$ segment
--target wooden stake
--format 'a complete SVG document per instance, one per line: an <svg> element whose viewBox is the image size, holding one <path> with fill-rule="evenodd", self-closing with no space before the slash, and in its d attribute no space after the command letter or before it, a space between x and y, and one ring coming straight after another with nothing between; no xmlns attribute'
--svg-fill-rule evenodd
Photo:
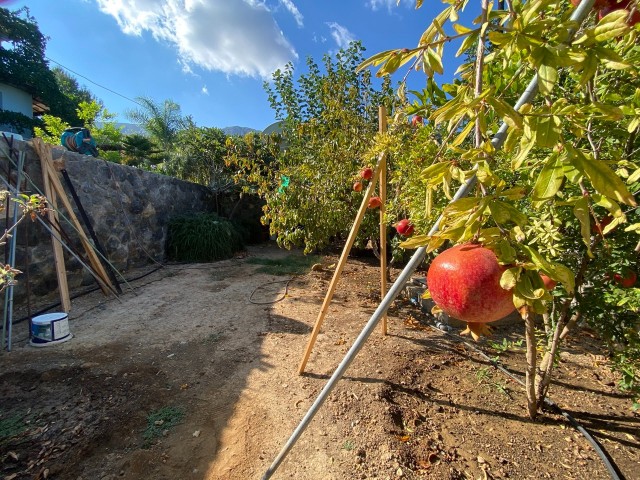
<svg viewBox="0 0 640 480"><path fill-rule="evenodd" d="M374 190L379 177L381 165L384 161L384 154L381 154L375 169L370 183L363 198L362 202L335 270L319 314L315 324L302 359L298 372L301 375L304 371L312 349L314 345L334 294L340 276L357 235L358 231L368 207L368 204Z"/></svg>
<svg viewBox="0 0 640 480"><path fill-rule="evenodd" d="M64 260L64 255L62 247L62 238L56 238L52 232L52 244L60 297L63 312L69 313L71 307L70 298L66 273L66 268ZM59 226L59 221L57 211L57 205L56 196L52 189L47 167L44 156L40 154L43 182L46 197L52 208L47 212L50 223L55 226ZM35 140L41 139L34 139L34 147L36 144Z"/></svg>
<svg viewBox="0 0 640 480"><path fill-rule="evenodd" d="M386 190L387 182L387 163L386 154L383 154L380 164L379 181L379 193L381 201L379 229L380 229L380 262L381 284L381 299L385 297L387 290L387 240L386 221L385 217L386 209L385 205L387 194ZM387 114L385 106L379 106L379 133L384 134L387 130ZM382 320L381 327L383 335L387 335L387 315L385 311Z"/></svg>
<svg viewBox="0 0 640 480"><path fill-rule="evenodd" d="M58 177L54 167L50 149L40 138L34 138L33 144L40 157L43 171L43 177L47 176L50 180L53 190L51 193L57 193L58 197L62 202L69 215L70 219L78 233L82 244L92 267L97 277L98 283L105 296L113 292L113 287L110 282L109 277L95 251L93 246L89 241L82 227L75 214L64 189Z"/></svg>

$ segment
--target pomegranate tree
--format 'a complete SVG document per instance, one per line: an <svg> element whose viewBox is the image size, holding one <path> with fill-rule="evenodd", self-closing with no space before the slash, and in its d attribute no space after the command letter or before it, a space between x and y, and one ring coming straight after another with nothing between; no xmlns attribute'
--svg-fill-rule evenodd
<svg viewBox="0 0 640 480"><path fill-rule="evenodd" d="M452 247L439 254L430 265L427 275L427 285L432 299L439 308L453 318L467 322L469 331L476 339L485 329L484 324L496 321L515 310L512 291L501 288L500 280L506 268L498 263L496 255L489 249L477 244L466 243Z"/></svg>
<svg viewBox="0 0 640 480"><path fill-rule="evenodd" d="M627 341L625 371L640 372L640 342L635 334L640 303L640 290L631 286L637 279L624 276L622 268L640 272L640 211L637 207L640 187L638 94L640 83L636 68L640 36L638 0L596 0L593 10L568 8L569 1L504 2L504 8L495 8L495 2L454 2L442 0L443 8L420 36L416 48L388 50L373 56L359 67L377 67L377 75L425 73L428 87L411 98L405 82L398 91L406 106L405 115L398 115L397 138L380 138L377 148L394 152L390 183L397 186L395 197L389 198L389 214L408 213L419 228L431 234L414 235L399 245L404 248L424 247L427 253L438 251L447 243L461 245L445 251L435 259L427 277L433 300L453 317L481 326L515 308L522 315L526 350L525 386L529 416L535 417L546 396L559 350L566 336L585 322L602 332L606 339ZM445 50L453 39L463 41L456 55L470 59L458 68L461 79L441 85L437 82L449 64ZM406 116L424 112L426 122L420 129L407 128ZM476 266L483 248L495 253L491 268ZM460 12L474 3L479 9L472 26ZM615 267L619 276L606 282L603 275ZM640 406L640 382L633 381L637 392ZM535 78L536 90L525 87ZM543 322L536 322L536 315L543 315ZM635 367L628 368L632 355Z"/></svg>

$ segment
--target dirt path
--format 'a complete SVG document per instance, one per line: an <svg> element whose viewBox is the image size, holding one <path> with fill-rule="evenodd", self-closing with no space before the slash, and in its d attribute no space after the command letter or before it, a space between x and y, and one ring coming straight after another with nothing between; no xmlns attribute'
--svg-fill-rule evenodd
<svg viewBox="0 0 640 480"><path fill-rule="evenodd" d="M243 257L212 264L166 267L132 283L134 291L109 300L97 292L74 300L70 320L72 341L38 350L19 340L13 352L0 354L0 477L7 479L48 478L77 480L148 479L259 479L302 418L378 304L378 271L374 262L350 259L304 376L297 376L297 368L331 277L331 271L312 272L292 279L260 273ZM390 311L390 336L374 334L276 474L273 479L444 478L576 478L605 479L610 477L589 444L557 415L547 413L536 422L528 421L521 388L458 340L425 326L426 318L408 302L399 299ZM635 477L640 456L640 418L630 410L630 400L618 394L606 365L592 338L585 334L565 352L551 397L594 432L629 480ZM286 258L293 253L264 246L250 248L247 258ZM522 353L502 353L500 359L517 373L522 371ZM494 339L517 338L520 326L500 329ZM26 325L19 324L14 338L27 338ZM336 257L326 257L323 264L335 263Z"/></svg>

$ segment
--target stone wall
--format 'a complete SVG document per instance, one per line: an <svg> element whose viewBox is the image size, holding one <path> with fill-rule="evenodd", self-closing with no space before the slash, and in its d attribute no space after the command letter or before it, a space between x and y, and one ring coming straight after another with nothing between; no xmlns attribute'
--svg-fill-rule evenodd
<svg viewBox="0 0 640 480"><path fill-rule="evenodd" d="M110 262L123 273L132 268L165 260L165 245L169 218L177 214L212 211L214 200L208 188L173 178L69 152L60 147L53 150L53 157L63 164L101 244ZM26 297L27 269L31 297L46 296L57 291L57 281L50 233L39 223L25 220L17 231L16 267L24 273L18 277L19 283L14 289L17 304ZM30 142L15 142L15 149L26 153L25 171L31 181L23 183L22 190L26 193L44 192L39 158ZM95 280L69 252L65 251L65 261L70 289L95 284ZM9 174L15 183L15 167L9 168L7 143L0 137L0 164L5 182ZM84 255L78 233L62 218L61 223L68 236L68 243ZM82 223L81 218L69 191L68 197ZM64 177L59 173L62 184L67 188ZM67 215L60 203L60 213ZM5 215L1 215L4 230Z"/></svg>

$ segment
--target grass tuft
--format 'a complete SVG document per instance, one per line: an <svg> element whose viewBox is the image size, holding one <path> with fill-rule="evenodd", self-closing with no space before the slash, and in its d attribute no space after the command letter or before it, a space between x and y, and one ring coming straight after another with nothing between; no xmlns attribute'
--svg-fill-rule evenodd
<svg viewBox="0 0 640 480"><path fill-rule="evenodd" d="M15 414L6 418L0 419L0 446L7 440L13 437L17 436L27 430L27 426L22 417L21 415Z"/></svg>
<svg viewBox="0 0 640 480"><path fill-rule="evenodd" d="M276 276L281 276L302 274L307 272L314 263L319 263L320 257L312 255L305 256L295 255L289 255L283 258L275 259L253 257L247 260L247 263L261 265L256 271L260 273L264 273Z"/></svg>
<svg viewBox="0 0 640 480"><path fill-rule="evenodd" d="M184 417L185 413L184 408L167 406L150 413L147 417L147 427L143 434L144 441L145 446L149 446L152 441L163 436L163 432L172 428L180 423Z"/></svg>

